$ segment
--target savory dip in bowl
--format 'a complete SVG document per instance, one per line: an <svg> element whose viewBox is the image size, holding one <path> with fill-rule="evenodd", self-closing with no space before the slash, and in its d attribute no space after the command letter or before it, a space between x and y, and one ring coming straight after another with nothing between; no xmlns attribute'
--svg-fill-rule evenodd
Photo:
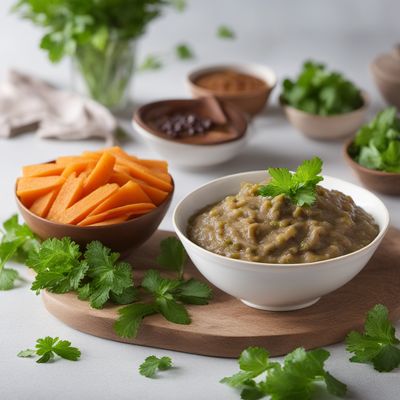
<svg viewBox="0 0 400 400"><path fill-rule="evenodd" d="M309 263L333 258L356 251L370 243L379 234L379 229L372 216L355 204L352 198L337 190L330 190L320 186L316 186L316 200L311 206L300 206L295 204L282 194L272 198L259 196L260 184L242 183L240 190L237 194L228 196L219 202L209 206L197 213L190 219L187 232L188 238L198 245L217 254L232 258L265 263Z"/></svg>
<svg viewBox="0 0 400 400"><path fill-rule="evenodd" d="M258 196L255 191L268 176L265 171L251 171L223 177L201 186L184 197L176 207L173 216L174 228L194 264L210 282L223 291L239 299L249 306L270 311L285 311L307 307L318 301L320 297L341 287L357 275L366 265L381 242L389 226L389 214L384 204L377 196L365 189L340 179L326 176L317 185L313 204L300 207L289 201L287 196Z"/></svg>

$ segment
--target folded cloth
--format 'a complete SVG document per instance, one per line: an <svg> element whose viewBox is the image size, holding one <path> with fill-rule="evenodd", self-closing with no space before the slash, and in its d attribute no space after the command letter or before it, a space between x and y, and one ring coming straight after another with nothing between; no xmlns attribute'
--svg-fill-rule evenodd
<svg viewBox="0 0 400 400"><path fill-rule="evenodd" d="M111 145L115 142L114 133L117 127L117 123L113 115L105 107L90 99L81 97L78 94L58 89L41 80L13 70L8 73L6 80L0 84L0 137L10 137L23 131L36 130L38 135L45 138L56 138L64 140L75 140L96 137L104 138L107 145Z"/></svg>

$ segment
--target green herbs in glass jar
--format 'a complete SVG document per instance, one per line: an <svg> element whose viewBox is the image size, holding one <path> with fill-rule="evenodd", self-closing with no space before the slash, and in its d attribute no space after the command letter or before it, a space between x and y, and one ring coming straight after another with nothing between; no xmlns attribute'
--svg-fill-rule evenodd
<svg viewBox="0 0 400 400"><path fill-rule="evenodd" d="M134 52L136 40L143 35L148 24L154 19L160 16L165 8L172 6L181 11L185 6L185 0L87 0L83 1L69 0L18 0L13 10L23 18L28 19L45 29L45 34L41 40L40 47L48 52L49 59L53 62L57 62L66 56L71 56L74 61L74 67L81 77L87 93L95 100L114 110L122 108L126 103L134 67Z"/></svg>

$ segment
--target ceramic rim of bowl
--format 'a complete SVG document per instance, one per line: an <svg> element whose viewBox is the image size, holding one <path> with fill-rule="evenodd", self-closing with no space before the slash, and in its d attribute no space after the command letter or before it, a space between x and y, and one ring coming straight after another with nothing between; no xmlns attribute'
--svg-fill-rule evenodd
<svg viewBox="0 0 400 400"><path fill-rule="evenodd" d="M89 230L106 229L111 227L120 226L131 223L140 219L148 216L157 211L158 207L162 206L166 202L173 196L175 189L175 184L173 179L171 175L172 191L168 195L163 202L147 213L125 221L114 224L109 225L89 226L81 226L73 224L67 224L61 223L44 218L39 216L35 214L28 208L22 203L18 196L16 190L16 186L14 191L15 197L17 204L33 217L44 222L54 226L65 226L82 229Z"/></svg>
<svg viewBox="0 0 400 400"><path fill-rule="evenodd" d="M187 82L191 85L202 91L214 94L215 96L228 99L237 99L251 97L267 92L271 92L277 84L278 80L276 75L272 68L261 64L218 64L192 70L187 76ZM261 80L266 84L266 88L260 88L240 93L233 94L216 91L197 85L196 81L201 77L214 72L222 71L223 70L233 70L233 71L249 75L257 78ZM258 70L263 70L267 73L265 74L254 72ZM270 80L266 78L266 75L270 75Z"/></svg>
<svg viewBox="0 0 400 400"><path fill-rule="evenodd" d="M159 134L155 133L153 129L149 128L140 114L147 108L157 106L167 102L179 102L186 103L195 102L199 99L165 99L167 100L162 100L148 103L142 106L137 110L135 112L132 119L133 127L136 124L148 134L152 137L178 145L185 146L194 146L199 147L218 146L227 144L244 139L247 134L248 130L248 121L245 115L238 109L234 105L230 104L224 104L225 108L226 107L236 114L241 119L244 126L244 129L240 132L238 136L229 140L213 143L186 143L180 142L174 138L170 138L166 135Z"/></svg>
<svg viewBox="0 0 400 400"><path fill-rule="evenodd" d="M353 168L369 174L377 176L400 177L400 171L399 173L376 170L369 168L363 166L353 159L350 155L348 151L350 147L354 140L354 138L349 140L344 144L343 149L343 153L346 160Z"/></svg>
<svg viewBox="0 0 400 400"><path fill-rule="evenodd" d="M189 239L186 233L181 231L178 227L176 221L176 215L178 210L185 201L187 197L203 189L207 186L216 182L239 175L249 175L263 172L265 171L251 171L242 173L228 175L211 181L199 187L185 196L176 206L173 212L172 220L174 229L181 234L184 238L201 251L214 256L223 260L228 260L232 262L232 267L240 266L238 264L244 264L258 268L278 268L290 269L296 267L304 267L308 268L321 265L331 264L332 261L341 260L362 252L369 248L382 239L388 229L390 220L389 212L384 204L376 195L364 188L349 182L327 175L323 175L324 178L332 179L342 181L366 192L373 196L374 200L381 205L384 211L384 223L382 228L379 228L379 233L370 243L360 249L350 253L324 260L308 263L289 263L285 264L273 263L266 263L235 259L214 253L198 245Z"/></svg>

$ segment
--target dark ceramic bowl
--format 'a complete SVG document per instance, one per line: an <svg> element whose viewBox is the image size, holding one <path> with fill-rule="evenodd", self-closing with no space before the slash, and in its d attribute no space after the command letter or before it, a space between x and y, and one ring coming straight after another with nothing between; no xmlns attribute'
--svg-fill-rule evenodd
<svg viewBox="0 0 400 400"><path fill-rule="evenodd" d="M345 160L348 164L355 172L358 177L365 187L372 190L383 194L392 195L400 195L400 173L392 173L370 169L363 166L359 164L350 156L349 152L349 148L352 143L352 139L345 144L343 151Z"/></svg>
<svg viewBox="0 0 400 400"><path fill-rule="evenodd" d="M70 237L75 242L84 247L88 243L94 240L98 240L108 247L115 251L127 253L139 246L149 239L157 229L168 209L174 192L174 183L172 180L173 189L164 202L155 208L149 213L121 223L109 225L88 227L83 227L74 225L57 223L37 216L24 206L16 194L16 202L23 218L30 229L42 239Z"/></svg>

